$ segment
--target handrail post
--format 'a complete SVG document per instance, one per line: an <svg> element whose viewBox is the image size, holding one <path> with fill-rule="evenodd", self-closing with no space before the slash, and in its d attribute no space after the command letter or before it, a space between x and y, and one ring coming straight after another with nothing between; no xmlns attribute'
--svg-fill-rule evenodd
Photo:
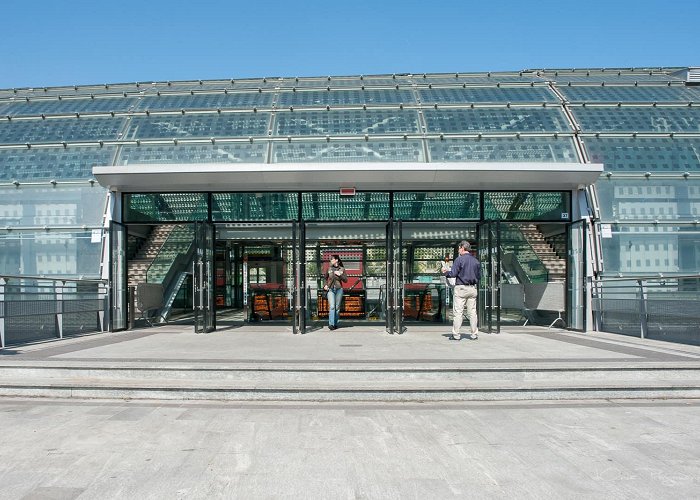
<svg viewBox="0 0 700 500"><path fill-rule="evenodd" d="M5 345L5 317L7 309L6 304L4 299L5 295L5 286L7 282L7 278L0 277L0 306L2 310L2 314L0 314L0 349L4 349Z"/></svg>
<svg viewBox="0 0 700 500"><path fill-rule="evenodd" d="M646 288L642 279L637 280L639 286L640 292L640 334L642 339L646 338L648 335L647 307L646 300Z"/></svg>
<svg viewBox="0 0 700 500"><path fill-rule="evenodd" d="M58 333L58 338L63 340L63 309L64 311L63 293L66 281L57 281L54 283L55 291L55 295L56 299L55 306L56 306L55 313L56 328Z"/></svg>

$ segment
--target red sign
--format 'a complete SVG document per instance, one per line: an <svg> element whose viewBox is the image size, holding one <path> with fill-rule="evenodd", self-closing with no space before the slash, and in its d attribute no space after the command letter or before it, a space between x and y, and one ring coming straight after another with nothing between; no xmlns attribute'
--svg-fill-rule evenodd
<svg viewBox="0 0 700 500"><path fill-rule="evenodd" d="M355 196L356 192L355 188L353 187L349 188L340 188L340 195L343 196Z"/></svg>

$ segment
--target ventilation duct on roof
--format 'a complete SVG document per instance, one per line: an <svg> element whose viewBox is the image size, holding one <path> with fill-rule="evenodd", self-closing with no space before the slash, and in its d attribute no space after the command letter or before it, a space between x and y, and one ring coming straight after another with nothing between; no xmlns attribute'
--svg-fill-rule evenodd
<svg viewBox="0 0 700 500"><path fill-rule="evenodd" d="M688 69L686 79L686 84L700 85L700 67L692 67Z"/></svg>

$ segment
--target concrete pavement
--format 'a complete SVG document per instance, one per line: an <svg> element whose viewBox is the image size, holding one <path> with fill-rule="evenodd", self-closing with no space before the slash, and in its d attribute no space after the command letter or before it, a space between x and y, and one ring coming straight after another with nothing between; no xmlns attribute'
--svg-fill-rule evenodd
<svg viewBox="0 0 700 500"><path fill-rule="evenodd" d="M0 398L0 426L3 430L3 444L0 448L0 499L153 499L176 498L315 499L582 498L696 499L700 490L700 401L604 401L532 403L332 404L275 404L126 401L29 400Z"/></svg>

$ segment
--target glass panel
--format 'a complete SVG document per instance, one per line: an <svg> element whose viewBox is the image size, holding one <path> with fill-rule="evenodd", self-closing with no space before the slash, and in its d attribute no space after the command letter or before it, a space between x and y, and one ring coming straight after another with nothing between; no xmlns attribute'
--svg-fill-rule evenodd
<svg viewBox="0 0 700 500"><path fill-rule="evenodd" d="M208 198L206 193L150 193L146 194L124 194L124 222L177 222L206 220L208 216Z"/></svg>
<svg viewBox="0 0 700 500"><path fill-rule="evenodd" d="M586 242L585 231L586 227L584 221L579 221L569 226L568 237L568 255L567 276L568 300L567 323L568 327L577 330L585 330L585 325L586 275Z"/></svg>
<svg viewBox="0 0 700 500"><path fill-rule="evenodd" d="M416 111L410 110L333 110L331 111L299 111L278 113L276 118L275 135L281 136L312 135L361 135L368 134L373 135L413 133L418 132L418 115Z"/></svg>
<svg viewBox="0 0 700 500"><path fill-rule="evenodd" d="M57 142L64 141L69 142L107 140L117 140L126 120L119 117L101 117L99 118L68 118L41 120L26 120L0 121L0 143L13 144L44 142Z"/></svg>
<svg viewBox="0 0 700 500"><path fill-rule="evenodd" d="M606 171L665 172L692 172L700 169L700 139L664 138L603 138L585 137L584 143L592 163L603 163Z"/></svg>
<svg viewBox="0 0 700 500"><path fill-rule="evenodd" d="M432 161L483 162L491 161L508 162L578 162L578 157L572 137L553 137L499 138L490 137L479 139L428 139L428 145Z"/></svg>
<svg viewBox="0 0 700 500"><path fill-rule="evenodd" d="M157 82L145 85L145 94L152 95L158 92L180 92L185 91L204 92L216 90L233 90L236 83L232 84L230 79L225 80L220 80L202 81L198 80L189 82Z"/></svg>
<svg viewBox="0 0 700 500"><path fill-rule="evenodd" d="M615 275L616 273L631 274L680 273L689 274L697 273L700 268L700 230L694 226L681 226L649 224L609 224L610 231L602 231L602 242L604 269L605 275Z"/></svg>
<svg viewBox="0 0 700 500"><path fill-rule="evenodd" d="M110 290L111 312L111 331L117 331L126 329L127 325L127 288L128 284L127 279L126 247L127 235L126 227L118 223L112 222L110 233L110 282L111 286Z"/></svg>
<svg viewBox="0 0 700 500"><path fill-rule="evenodd" d="M148 96L140 99L136 107L138 111L149 110L153 111L166 110L174 110L211 109L244 108L251 109L255 107L260 108L271 108L274 94L269 92L262 93L256 92L242 92L240 93L201 94Z"/></svg>
<svg viewBox="0 0 700 500"><path fill-rule="evenodd" d="M664 220L696 220L700 218L700 180L696 179L685 180L679 179L622 179L612 176L611 178L601 177L596 184L602 220L606 221L629 220L643 221Z"/></svg>
<svg viewBox="0 0 700 500"><path fill-rule="evenodd" d="M197 137L221 137L262 136L267 135L270 113L236 113L234 114L209 114L169 115L132 117L127 131L125 135L125 139L150 138L175 138L179 139Z"/></svg>
<svg viewBox="0 0 700 500"><path fill-rule="evenodd" d="M533 220L568 221L570 217L570 193L566 192L486 192L484 196L484 219L497 220Z"/></svg>
<svg viewBox="0 0 700 500"><path fill-rule="evenodd" d="M562 132L571 130L563 113L560 108L542 108L528 107L526 108L481 108L425 110L424 114L428 132L458 133L481 132L506 132L511 131L534 132Z"/></svg>
<svg viewBox="0 0 700 500"><path fill-rule="evenodd" d="M71 277L82 276L88 278L99 278L102 236L102 230L92 230L65 232L51 231L47 232L43 230L39 232L24 232L16 231L5 233L0 233L0 274L21 274L33 276L40 275L57 275Z"/></svg>
<svg viewBox="0 0 700 500"><path fill-rule="evenodd" d="M259 220L264 221L287 220L296 220L298 216L298 198L297 193L212 193L212 221L242 221Z"/></svg>
<svg viewBox="0 0 700 500"><path fill-rule="evenodd" d="M353 141L307 142L295 141L291 143L281 142L273 143L272 158L274 163L297 162L424 162L423 141L419 139L403 140L390 140L374 139L367 141Z"/></svg>
<svg viewBox="0 0 700 500"><path fill-rule="evenodd" d="M301 106L334 106L355 105L398 104L403 103L410 104L416 102L412 90L378 89L376 90L348 90L314 91L286 92L280 92L277 102L278 107Z"/></svg>
<svg viewBox="0 0 700 500"><path fill-rule="evenodd" d="M427 84L485 84L506 83L520 83L543 82L544 80L533 73L518 75L520 74L511 74L491 73L489 74L462 74L440 75L430 75L414 76L413 81L416 85Z"/></svg>
<svg viewBox="0 0 700 500"><path fill-rule="evenodd" d="M569 102L671 102L676 101L687 102L700 100L700 91L679 85L670 87L666 86L569 86L558 88Z"/></svg>
<svg viewBox="0 0 700 500"><path fill-rule="evenodd" d="M264 163L267 155L267 142L246 143L224 143L195 145L191 144L126 146L121 147L115 165L144 164L183 163Z"/></svg>
<svg viewBox="0 0 700 500"><path fill-rule="evenodd" d="M100 85L70 86L43 87L16 89L16 93L12 95L24 97L55 97L60 96L68 98L74 98L76 97L103 94L112 94L121 95L125 92L132 93L137 93L145 91L145 87L135 83L125 83Z"/></svg>
<svg viewBox="0 0 700 500"><path fill-rule="evenodd" d="M386 220L389 216L389 193L371 192L358 193L354 196L342 196L337 192L321 192L319 193L302 193L302 218L309 221L320 220L360 221L365 220Z"/></svg>
<svg viewBox="0 0 700 500"><path fill-rule="evenodd" d="M195 333L209 332L215 329L214 278L213 272L214 248L214 228L212 224L206 223L198 223L195 227L195 257L193 277L195 292Z"/></svg>
<svg viewBox="0 0 700 500"><path fill-rule="evenodd" d="M332 88L341 87L382 86L409 85L412 79L406 75L396 75L396 77L388 76L383 76L343 77L309 78L288 78L284 80L284 87L323 88L330 87Z"/></svg>
<svg viewBox="0 0 700 500"><path fill-rule="evenodd" d="M116 147L78 147L72 146L67 148L60 147L56 148L10 149L0 150L0 180L9 181L30 181L38 179L49 180L53 179L57 180L92 179L92 166L100 166L111 165Z"/></svg>
<svg viewBox="0 0 700 500"><path fill-rule="evenodd" d="M194 239L194 224L178 224L176 225L169 225L171 229L162 245L158 250L157 254L153 259L146 272L146 282L167 285L164 281L172 268L179 268L178 263L183 263L188 262Z"/></svg>
<svg viewBox="0 0 700 500"><path fill-rule="evenodd" d="M8 187L0 187L0 226L45 226L52 227L58 225L101 225L107 193L106 189L96 184L75 185L58 183L55 187L24 185Z"/></svg>
<svg viewBox="0 0 700 500"><path fill-rule="evenodd" d="M480 200L479 193L469 192L396 192L394 196L394 218L401 220L438 220L461 219L480 219Z"/></svg>
<svg viewBox="0 0 700 500"><path fill-rule="evenodd" d="M86 98L74 99L64 99L60 100L52 99L25 101L27 100L21 100L8 104L7 109L3 110L2 114L8 114L11 116L38 116L42 114L50 115L57 114L68 114L94 112L124 112L131 111L137 102L137 98L111 97L109 98L102 98L90 99Z"/></svg>
<svg viewBox="0 0 700 500"><path fill-rule="evenodd" d="M571 107L577 121L584 131L603 132L625 131L632 132L700 132L700 107L587 107Z"/></svg>
<svg viewBox="0 0 700 500"><path fill-rule="evenodd" d="M503 271L509 282L522 283L545 283L549 281L550 276L547 268L529 240L525 235L528 231L529 225L502 223L500 227L500 250L503 260Z"/></svg>
<svg viewBox="0 0 700 500"><path fill-rule="evenodd" d="M478 312L479 330L488 333L500 331L500 301L498 297L500 274L500 259L499 222L488 222L478 225L478 259L481 265L481 279L479 285L479 294L477 302Z"/></svg>
<svg viewBox="0 0 700 500"><path fill-rule="evenodd" d="M560 99L547 87L541 86L539 87L483 87L449 88L430 89L420 88L418 92L422 103L427 104L469 103L484 102L496 102L500 103L515 102L523 103L528 102L547 102L558 103Z"/></svg>
<svg viewBox="0 0 700 500"><path fill-rule="evenodd" d="M679 81L679 78L663 73L643 73L625 74L610 71L606 72L595 72L591 71L589 75L578 73L566 73L558 72L556 75L553 73L541 75L546 79L555 81L562 85L571 82L587 82L626 83L630 84L636 82L641 83L652 82L657 83L673 81Z"/></svg>

